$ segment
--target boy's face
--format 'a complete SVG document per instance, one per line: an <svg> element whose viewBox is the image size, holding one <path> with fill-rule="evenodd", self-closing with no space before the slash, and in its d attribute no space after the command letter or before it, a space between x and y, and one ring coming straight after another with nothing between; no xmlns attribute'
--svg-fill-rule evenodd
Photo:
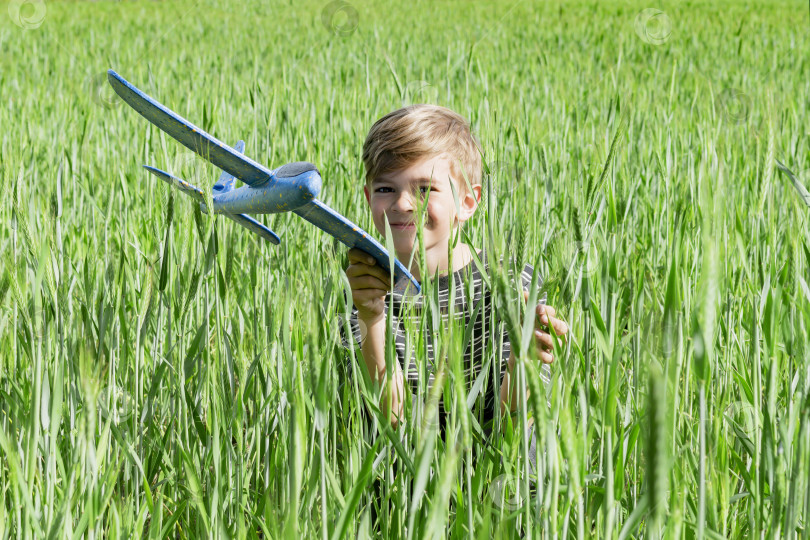
<svg viewBox="0 0 810 540"><path fill-rule="evenodd" d="M456 226L470 218L476 209L481 187L477 185L473 186L473 193L462 193L459 181L452 179L449 158L444 154L415 163L402 170L388 173L377 178L363 189L370 206L375 226L381 235L385 237L385 216L387 215L392 233L392 239L398 258L407 262L417 240L416 223L420 205L425 205L423 234L426 254L429 259L433 257L446 257L451 235ZM458 212L450 182L454 183L459 202Z"/></svg>

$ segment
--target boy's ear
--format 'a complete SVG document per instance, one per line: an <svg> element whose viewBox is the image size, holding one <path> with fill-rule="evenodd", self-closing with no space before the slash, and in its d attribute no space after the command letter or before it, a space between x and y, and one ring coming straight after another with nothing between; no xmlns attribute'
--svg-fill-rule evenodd
<svg viewBox="0 0 810 540"><path fill-rule="evenodd" d="M473 194L475 201L476 206L481 202L481 198L482 186L479 184L475 184L477 185L472 186Z"/></svg>
<svg viewBox="0 0 810 540"><path fill-rule="evenodd" d="M481 185L477 184L470 186L473 192L467 192L460 200L460 212L459 217L461 222L468 220L475 212L480 201L481 193Z"/></svg>
<svg viewBox="0 0 810 540"><path fill-rule="evenodd" d="M368 185L364 186L364 193L367 201L370 206L370 195Z"/></svg>

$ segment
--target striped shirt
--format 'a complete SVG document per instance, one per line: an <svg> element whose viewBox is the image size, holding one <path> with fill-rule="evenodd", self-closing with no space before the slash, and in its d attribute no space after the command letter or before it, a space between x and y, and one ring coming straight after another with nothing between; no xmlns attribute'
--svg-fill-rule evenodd
<svg viewBox="0 0 810 540"><path fill-rule="evenodd" d="M460 332L464 349L463 368L466 390L472 394L468 400L482 428L492 421L511 347L505 325L497 316L490 288L474 261L455 272L438 278L436 291L415 294L406 289L407 282L399 283L386 297L386 313L393 304L392 323L396 356L413 396L426 396L433 385L436 367L434 359L434 334L441 331L445 341L450 336L441 329L448 326L451 315L451 296L454 308L452 318L457 324L455 332ZM357 309L353 306L349 323L355 341L360 347L365 332L357 318ZM528 291L531 286L533 267L526 264L520 276L522 288ZM542 382L547 386L550 382L550 369L545 363L540 371ZM482 250L478 254L485 272L490 273L486 252ZM443 405L439 409L439 422L444 427L446 412ZM349 348L344 329L340 327L344 347ZM538 302L545 302L545 295L538 290ZM506 270L516 289L517 284L513 277L514 272ZM432 306L438 306L438 310L424 307L426 302ZM418 344L420 331L423 336L421 348ZM454 351L449 342L447 351ZM538 287L542 287L542 280L538 279Z"/></svg>

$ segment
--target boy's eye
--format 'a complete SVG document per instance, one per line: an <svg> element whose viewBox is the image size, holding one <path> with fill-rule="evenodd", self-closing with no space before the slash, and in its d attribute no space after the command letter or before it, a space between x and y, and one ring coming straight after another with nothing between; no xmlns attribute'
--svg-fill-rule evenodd
<svg viewBox="0 0 810 540"><path fill-rule="evenodd" d="M375 193L388 193L393 192L393 189L389 187L380 187L375 189ZM431 191L436 191L430 186L419 186L419 192L423 195Z"/></svg>

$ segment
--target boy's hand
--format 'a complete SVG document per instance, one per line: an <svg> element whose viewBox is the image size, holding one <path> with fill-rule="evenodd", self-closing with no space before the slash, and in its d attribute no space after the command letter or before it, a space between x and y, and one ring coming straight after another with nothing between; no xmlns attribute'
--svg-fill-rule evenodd
<svg viewBox="0 0 810 540"><path fill-rule="evenodd" d="M567 324L561 320L556 318L556 311L553 307L539 303L536 308L534 340L537 347L539 357L546 364L553 362L553 341L549 331L552 329L557 337L565 341L569 328ZM524 298L528 300L529 292L524 290Z"/></svg>
<svg viewBox="0 0 810 540"><path fill-rule="evenodd" d="M368 323L377 320L384 314L385 296L391 288L389 275L378 265L371 255L357 248L353 248L348 251L349 263L346 273L351 287L354 303L358 311L358 318Z"/></svg>

